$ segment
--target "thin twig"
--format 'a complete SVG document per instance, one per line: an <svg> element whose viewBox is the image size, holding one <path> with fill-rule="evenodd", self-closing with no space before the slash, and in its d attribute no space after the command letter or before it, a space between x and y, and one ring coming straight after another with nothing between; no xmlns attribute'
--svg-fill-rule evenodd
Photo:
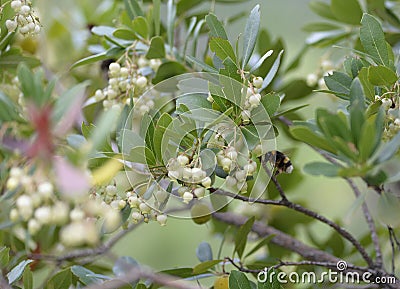
<svg viewBox="0 0 400 289"><path fill-rule="evenodd" d="M261 238L266 236L273 235L271 242L292 252L296 253L309 261L291 262L283 262L283 264L292 265L329 265L329 267L335 265L342 260L328 253L309 246L275 228L258 221L253 224L252 231L255 233ZM397 277L379 268L354 266L353 264L347 264L347 268L359 272L368 272L372 275L370 279L378 277L395 277L396 283L394 284L385 284L390 288L400 288L400 282ZM213 218L222 222L236 226L241 226L247 221L246 217L229 212L223 213L213 212ZM254 271L247 268L243 272L255 273ZM240 268L244 266L236 264L236 268Z"/></svg>
<svg viewBox="0 0 400 289"><path fill-rule="evenodd" d="M365 219L370 231L372 240L376 254L376 267L382 268L383 264L382 252L380 247L379 238L377 232L376 227L370 212L367 205L364 200L362 204L362 209ZM333 164L340 165L337 160L332 157L327 153L315 147L311 146L311 147L327 160ZM356 198L358 198L362 195L359 189L355 184L354 181L349 178L344 178L354 192Z"/></svg>
<svg viewBox="0 0 400 289"><path fill-rule="evenodd" d="M258 199L250 198L240 195L236 195L219 189L217 190L210 190L210 191L217 194L224 195L237 199L244 201L273 205L284 206L309 216L317 220L330 226L336 231L343 237L353 244L360 253L370 267L374 267L372 259L370 258L365 250L359 242L345 229L336 224L336 223L317 213L300 205L293 203L287 199L283 199L279 201L262 199ZM271 178L278 187L282 189L275 177L271 175Z"/></svg>
<svg viewBox="0 0 400 289"><path fill-rule="evenodd" d="M166 274L156 273L148 269L143 268L139 267L136 267L131 270L122 276L118 277L117 279L109 280L103 283L97 284L92 284L85 287L82 289L113 289L121 287L140 279L146 279L152 281L152 282L169 288L182 289L198 289L203 287L198 286L194 286L191 282L184 281Z"/></svg>

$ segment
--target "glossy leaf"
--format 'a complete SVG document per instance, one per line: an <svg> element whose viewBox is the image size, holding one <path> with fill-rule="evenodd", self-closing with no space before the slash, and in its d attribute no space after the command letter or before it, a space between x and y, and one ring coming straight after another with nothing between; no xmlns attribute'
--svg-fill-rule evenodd
<svg viewBox="0 0 400 289"><path fill-rule="evenodd" d="M318 15L324 18L325 18L332 20L337 20L335 16L333 14L331 10L331 7L326 3L322 1L318 0L312 0L314 1L310 1L309 4L310 9Z"/></svg>
<svg viewBox="0 0 400 289"><path fill-rule="evenodd" d="M174 45L175 21L176 17L176 6L173 0L168 0L167 5L167 38L171 53Z"/></svg>
<svg viewBox="0 0 400 289"><path fill-rule="evenodd" d="M366 53L367 53L379 64L389 67L389 54L388 49L386 43L385 36L381 26L377 19L372 16L368 14L364 14L361 21L362 25L360 32L360 39Z"/></svg>
<svg viewBox="0 0 400 289"><path fill-rule="evenodd" d="M376 163L382 163L389 160L390 159L396 154L400 147L400 132L399 132L388 142L383 145L378 152L378 154L376 158Z"/></svg>
<svg viewBox="0 0 400 289"><path fill-rule="evenodd" d="M31 271L29 266L26 266L23 275L23 279L24 289L33 289L33 276L32 271Z"/></svg>
<svg viewBox="0 0 400 289"><path fill-rule="evenodd" d="M280 64L281 58L284 51L282 50L281 50L278 55L270 70L266 76L265 77L263 81L262 87L261 87L260 91L263 91L272 81L278 71Z"/></svg>
<svg viewBox="0 0 400 289"><path fill-rule="evenodd" d="M384 86L388 87L394 84L398 79L398 78L395 72L387 67L380 65L378 66L370 66L368 69L368 78L369 82L373 85L380 86Z"/></svg>
<svg viewBox="0 0 400 289"><path fill-rule="evenodd" d="M210 269L214 267L218 264L224 260L207 260L209 261L205 261L197 265L193 268L193 274L196 275L202 274L207 272Z"/></svg>
<svg viewBox="0 0 400 289"><path fill-rule="evenodd" d="M213 36L210 40L210 50L214 52L222 61L229 57L232 61L236 62L236 58L235 53L229 41L225 39L214 37Z"/></svg>
<svg viewBox="0 0 400 289"><path fill-rule="evenodd" d="M258 69L268 57L272 55L273 51L274 50L270 50L266 52L256 63L256 64L253 65L250 70L249 73L251 73Z"/></svg>
<svg viewBox="0 0 400 289"><path fill-rule="evenodd" d="M0 123L2 122L16 120L20 118L17 107L16 106L7 95L3 94L0 90Z"/></svg>
<svg viewBox="0 0 400 289"><path fill-rule="evenodd" d="M307 174L318 176L320 175L328 177L337 177L339 168L335 165L330 163L322 162L311 162L313 163L309 163L304 166L304 172L309 173Z"/></svg>
<svg viewBox="0 0 400 289"><path fill-rule="evenodd" d="M131 20L135 19L138 16L144 16L144 14L137 0L124 0L125 8Z"/></svg>
<svg viewBox="0 0 400 289"><path fill-rule="evenodd" d="M79 60L80 61L75 62L71 67L71 69L84 65L97 62L108 58L105 51L101 53L89 56Z"/></svg>
<svg viewBox="0 0 400 289"><path fill-rule="evenodd" d="M373 101L374 101L375 95L374 87L371 83L368 78L369 69L365 67L361 68L358 74L358 77L360 81L364 91L365 96L368 100Z"/></svg>
<svg viewBox="0 0 400 289"><path fill-rule="evenodd" d="M210 36L213 37L218 37L227 40L228 38L224 28L222 24L214 14L210 13L205 18L207 24L210 30Z"/></svg>
<svg viewBox="0 0 400 289"><path fill-rule="evenodd" d="M7 266L9 261L9 256L10 248L6 247L1 247L0 250L0 268L3 268Z"/></svg>
<svg viewBox="0 0 400 289"><path fill-rule="evenodd" d="M335 92L346 94L350 94L350 87L352 82L352 78L350 78L347 74L340 72L335 71L332 75L324 76L324 79L325 83L329 89Z"/></svg>
<svg viewBox="0 0 400 289"><path fill-rule="evenodd" d="M362 132L362 128L365 122L365 98L363 89L361 83L358 78L355 78L352 83L349 94L350 98L350 109L349 107L350 115L350 122L351 130L353 137L353 141L356 146L359 147L360 141L360 136Z"/></svg>
<svg viewBox="0 0 400 289"><path fill-rule="evenodd" d="M80 282L86 285L88 285L94 283L100 283L101 281L101 279L97 277L95 277L96 275L94 272L82 266L78 265L75 265L71 267L71 272L77 277L78 277Z"/></svg>
<svg viewBox="0 0 400 289"><path fill-rule="evenodd" d="M130 29L121 28L117 28L113 33L113 36L120 39L128 40L132 40L137 39L137 34L136 36L135 32Z"/></svg>
<svg viewBox="0 0 400 289"><path fill-rule="evenodd" d="M69 287L72 283L72 275L71 270L72 269L69 268L62 270L57 273L51 277L49 281L47 282L46 289L60 289L69 288Z"/></svg>
<svg viewBox="0 0 400 289"><path fill-rule="evenodd" d="M187 72L186 68L180 63L178 62L173 61L169 61L162 64L161 65L158 69L156 75L153 80L153 84L156 84L164 80L183 73Z"/></svg>
<svg viewBox="0 0 400 289"><path fill-rule="evenodd" d="M8 280L9 284L12 284L19 280L22 276L24 272L26 266L27 266L34 261L32 260L28 259L22 261L11 270L7 275Z"/></svg>
<svg viewBox="0 0 400 289"><path fill-rule="evenodd" d="M245 256L246 257L247 257L257 252L257 251L265 246L271 242L271 240L276 236L274 235L269 235L263 239L250 250Z"/></svg>
<svg viewBox="0 0 400 289"><path fill-rule="evenodd" d="M189 55L187 55L186 58L186 60L202 69L204 71L212 73L218 73L218 71L214 68L205 63L194 57Z"/></svg>
<svg viewBox="0 0 400 289"><path fill-rule="evenodd" d="M339 30L342 28L339 26L334 24L323 22L314 22L306 25L303 28L304 31L309 32L327 31L334 30Z"/></svg>
<svg viewBox="0 0 400 289"><path fill-rule="evenodd" d="M141 16L137 16L132 22L132 28L135 33L140 37L146 39L148 38L148 24L146 18L145 18Z"/></svg>
<svg viewBox="0 0 400 289"><path fill-rule="evenodd" d="M358 0L331 0L331 10L334 16L340 21L349 24L355 25L359 25L361 20L362 16L363 13L359 3Z"/></svg>
<svg viewBox="0 0 400 289"><path fill-rule="evenodd" d="M147 59L151 59L164 58L165 56L165 48L163 39L159 36L156 36L151 39L151 41L150 46L148 51L147 52L146 57Z"/></svg>
<svg viewBox="0 0 400 289"><path fill-rule="evenodd" d="M336 153L336 148L332 147L331 144L328 143L325 138L317 134L306 126L298 125L294 126L289 129L292 136L296 139L300 140L309 144L332 153Z"/></svg>
<svg viewBox="0 0 400 289"><path fill-rule="evenodd" d="M250 59L251 56L255 47L259 29L260 23L260 5L256 5L252 10L248 19L246 25L243 38L243 52L242 67L241 65L242 70L244 69Z"/></svg>
<svg viewBox="0 0 400 289"><path fill-rule="evenodd" d="M245 274L239 271L233 270L232 270L229 276L229 288L232 289L251 289L250 283Z"/></svg>
<svg viewBox="0 0 400 289"><path fill-rule="evenodd" d="M255 221L255 217L251 217L253 218L249 218L242 226L241 225L235 237L235 250L236 251L240 259L242 257L247 241L248 235L250 232Z"/></svg>
<svg viewBox="0 0 400 289"><path fill-rule="evenodd" d="M161 4L161 0L153 0L153 4L154 8L153 11L154 27L155 35L158 36L160 35L160 26L161 20L160 22Z"/></svg>

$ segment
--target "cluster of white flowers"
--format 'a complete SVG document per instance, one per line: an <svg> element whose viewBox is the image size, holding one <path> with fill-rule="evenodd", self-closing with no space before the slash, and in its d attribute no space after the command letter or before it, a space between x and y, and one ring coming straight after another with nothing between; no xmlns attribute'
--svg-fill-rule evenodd
<svg viewBox="0 0 400 289"><path fill-rule="evenodd" d="M129 205L133 211L131 214L131 218L133 223L137 223L143 220L143 221L147 223L151 220L157 221L161 226L165 226L167 221L167 215L162 213L148 205L148 203L135 192L126 192L127 201ZM168 192L164 190L160 189L155 192L155 207L166 200L168 196Z"/></svg>
<svg viewBox="0 0 400 289"><path fill-rule="evenodd" d="M168 177L173 180L179 182L180 186L178 189L178 193L182 199L184 203L188 203L194 198L201 199L206 195L207 191L206 189L211 188L212 180L202 168L199 162L195 161L194 158L190 159L189 156L183 153L175 158L171 158L168 162L167 166L168 172Z"/></svg>
<svg viewBox="0 0 400 289"><path fill-rule="evenodd" d="M260 105L261 97L260 93L258 93L258 88L259 90L262 86L263 82L263 78L261 77L254 77L252 81L252 85L251 86L247 88L246 97L244 104L244 107L241 113L242 119L244 123L249 123L252 110Z"/></svg>
<svg viewBox="0 0 400 289"><path fill-rule="evenodd" d="M22 35L37 34L39 33L41 29L38 17L33 13L32 8L30 1L22 0L13 0L10 4L15 13L14 19L8 19L5 23L7 28L9 32L12 32L19 28L19 31Z"/></svg>
<svg viewBox="0 0 400 289"><path fill-rule="evenodd" d="M325 76L332 74L333 70L335 67L332 61L331 61L327 59L323 59L320 64L320 67L317 72L308 74L306 80L307 85L311 87L315 87L317 85L319 89L327 89L324 79L324 75Z"/></svg>
<svg viewBox="0 0 400 289"><path fill-rule="evenodd" d="M226 178L226 186L230 189L234 191L245 192L247 191L247 184L246 180L248 176L252 176L256 172L257 168L257 163L248 157L247 163L241 167L238 161L238 153L235 147L229 146L223 150L219 151L217 155L217 164L222 167L225 172L229 174Z"/></svg>
<svg viewBox="0 0 400 289"><path fill-rule="evenodd" d="M385 97L386 96L375 95L375 102L381 101L379 102L383 103L381 104L384 109L386 113L386 118L385 125L386 123L385 132L385 138L390 139L396 135L400 130L400 115L398 105L395 104L398 102L391 98Z"/></svg>
<svg viewBox="0 0 400 289"><path fill-rule="evenodd" d="M131 95L134 102L134 104L139 110L142 115L144 114L154 107L154 101L152 96L147 94L143 97L139 98L143 92L151 87L150 77L156 72L161 64L161 59L154 59L148 60L144 57L140 55L134 63L130 63L126 66L121 66L118 62L114 62L109 65L108 75L109 77L107 88L95 90L94 99L97 101L102 101L104 108L108 109L116 106L120 108L122 107L123 103L130 104L131 98ZM141 69L149 68L153 72L142 76Z"/></svg>
<svg viewBox="0 0 400 289"><path fill-rule="evenodd" d="M9 217L12 222L20 223L22 225L16 227L19 231L21 228L27 233L34 238L39 233L41 229L47 226L56 226L60 227L59 239L62 245L71 247L96 244L100 239L102 233L96 224L99 218L104 221L103 228L107 232L113 231L121 225L120 211L124 206L121 201L116 205L112 200L109 204L99 199L94 198L87 200L73 201L64 199L56 193L55 187L52 182L39 176L28 175L27 170L17 167L10 168L9 177L6 184L7 191L14 191L15 206L11 209ZM117 190L107 187L106 191L108 195Z"/></svg>

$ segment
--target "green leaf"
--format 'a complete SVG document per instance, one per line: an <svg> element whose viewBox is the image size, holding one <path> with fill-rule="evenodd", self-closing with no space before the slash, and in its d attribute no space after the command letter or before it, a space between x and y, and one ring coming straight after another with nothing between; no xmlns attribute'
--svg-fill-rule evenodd
<svg viewBox="0 0 400 289"><path fill-rule="evenodd" d="M388 48L386 42L384 33L380 24L377 19L372 16L368 14L364 14L361 21L362 25L360 32L360 39L366 53L368 53L377 63L385 66L390 67L389 55Z"/></svg>
<svg viewBox="0 0 400 289"><path fill-rule="evenodd" d="M91 30L92 33L98 36L107 36L111 37L113 34L115 30L115 28L110 26L105 26L102 25L98 26L94 26Z"/></svg>
<svg viewBox="0 0 400 289"><path fill-rule="evenodd" d="M28 260L24 260L22 261L11 270L7 275L8 281L11 285L17 281L21 278L24 272L26 266L27 266L34 261L29 259Z"/></svg>
<svg viewBox="0 0 400 289"><path fill-rule="evenodd" d="M193 274L196 275L202 274L207 272L209 268L210 269L214 267L214 266L223 261L224 260L207 260L209 261L205 261L197 265L193 268Z"/></svg>
<svg viewBox="0 0 400 289"><path fill-rule="evenodd" d="M92 153L96 150L100 149L106 144L109 135L114 129L116 125L119 115L119 110L112 108L102 114L96 124L96 125L92 131L90 136L90 140L92 144L91 153Z"/></svg>
<svg viewBox="0 0 400 289"><path fill-rule="evenodd" d="M399 228L400 226L400 199L396 196L390 193L383 192L380 196L378 202L377 208L378 212L378 217L381 221L384 224L390 226L394 228Z"/></svg>
<svg viewBox="0 0 400 289"><path fill-rule="evenodd" d="M375 118L371 118L366 120L366 121L363 125L359 138L360 140L358 144L359 152L361 161L364 162L374 153L375 145L375 141L372 140L374 140L377 133L376 130Z"/></svg>
<svg viewBox="0 0 400 289"><path fill-rule="evenodd" d="M145 18L142 16L137 16L132 22L132 28L135 33L140 37L144 39L147 39L148 37L148 24L146 18Z"/></svg>
<svg viewBox="0 0 400 289"><path fill-rule="evenodd" d="M378 152L378 154L376 158L376 163L379 164L389 160L390 159L395 155L400 147L400 132L399 132L388 142L384 144Z"/></svg>
<svg viewBox="0 0 400 289"><path fill-rule="evenodd" d="M282 100L285 101L299 99L305 97L309 95L313 92L313 89L307 85L306 81L303 79L296 79L292 80L283 86L280 90L285 96L286 97Z"/></svg>
<svg viewBox="0 0 400 289"><path fill-rule="evenodd" d="M163 163L162 152L162 146L163 136L170 123L172 122L172 118L168 113L164 112L160 117L156 123L154 132L153 141L154 151L156 156L158 160Z"/></svg>
<svg viewBox="0 0 400 289"><path fill-rule="evenodd" d="M244 33L243 44L243 54L242 67L241 65L242 70L244 69L250 59L256 44L256 42L259 30L260 22L260 6L258 3L252 10L247 21Z"/></svg>
<svg viewBox="0 0 400 289"><path fill-rule="evenodd" d="M304 166L304 172L309 173L307 174L318 176L320 175L328 177L337 177L338 175L339 167L333 164L324 162L311 162L313 163L309 163Z"/></svg>
<svg viewBox="0 0 400 289"><path fill-rule="evenodd" d="M181 63L173 61L169 61L162 64L161 65L158 69L156 75L153 80L153 84L156 84L164 80L180 74L186 73L187 71L186 69Z"/></svg>
<svg viewBox="0 0 400 289"><path fill-rule="evenodd" d="M85 97L84 93L86 88L89 84L89 81L86 81L74 86L66 91L60 96L57 99L54 105L52 112L52 121L57 124L62 121L62 118L66 116L68 112L74 110L78 112L77 104L80 108L80 103L83 103L83 97Z"/></svg>
<svg viewBox="0 0 400 289"><path fill-rule="evenodd" d="M137 0L124 0L125 8L131 20L139 16L144 16L144 14Z"/></svg>
<svg viewBox="0 0 400 289"><path fill-rule="evenodd" d="M122 28L118 28L113 32L113 36L120 39L128 40L132 40L137 39L137 34L136 36L135 32L130 29Z"/></svg>
<svg viewBox="0 0 400 289"><path fill-rule="evenodd" d="M197 16L196 18L195 16L190 19L190 22L186 32L184 46L182 52L183 55L186 56L187 48L190 38L195 27L197 20Z"/></svg>
<svg viewBox="0 0 400 289"><path fill-rule="evenodd" d="M0 250L0 268L4 268L8 265L9 261L9 256L10 248L6 247L1 247Z"/></svg>
<svg viewBox="0 0 400 289"><path fill-rule="evenodd" d="M236 58L235 53L229 41L225 39L214 37L213 36L210 40L210 48L223 62L226 58L230 58L233 62L236 62Z"/></svg>
<svg viewBox="0 0 400 289"><path fill-rule="evenodd" d="M281 50L271 68L265 78L264 78L262 86L260 90L261 91L268 87L268 86L272 81L278 71L280 64L281 58L284 51L282 50Z"/></svg>
<svg viewBox="0 0 400 289"><path fill-rule="evenodd" d="M158 36L160 35L160 22L161 4L161 0L153 0L153 17L154 21L155 35Z"/></svg>
<svg viewBox="0 0 400 289"><path fill-rule="evenodd" d="M176 6L173 0L168 0L167 7L167 36L169 47L171 52L173 51L174 41L175 26L176 12Z"/></svg>
<svg viewBox="0 0 400 289"><path fill-rule="evenodd" d="M332 0L331 3L331 10L334 16L340 21L349 24L355 25L359 25L363 14L362 10L359 4L358 0Z"/></svg>
<svg viewBox="0 0 400 289"><path fill-rule="evenodd" d="M82 266L78 265L75 265L71 267L71 271L75 276L79 278L79 281L85 285L88 285L94 283L100 283L101 281L101 279L97 278L95 273L92 271Z"/></svg>
<svg viewBox="0 0 400 289"><path fill-rule="evenodd" d="M270 118L273 116L274 116L275 112L279 109L281 100L280 99L279 95L275 93L271 93L264 95L261 99L261 103L267 112ZM256 114L257 108L253 110L252 114Z"/></svg>
<svg viewBox="0 0 400 289"><path fill-rule="evenodd" d="M2 121L3 122L16 120L21 118L19 116L17 107L11 100L8 96L4 94L0 91L0 125Z"/></svg>
<svg viewBox="0 0 400 289"><path fill-rule="evenodd" d="M331 10L331 6L326 3L318 0L314 0L314 1L309 2L309 6L312 11L318 15L324 18L326 18L332 20L337 20L335 16L333 14Z"/></svg>
<svg viewBox="0 0 400 289"><path fill-rule="evenodd" d="M334 71L332 75L325 76L324 79L325 83L329 89L335 92L346 94L350 94L350 87L352 82L352 78L350 78L347 74L340 72Z"/></svg>
<svg viewBox="0 0 400 289"><path fill-rule="evenodd" d="M164 270L159 273L162 273L178 277L182 278L186 278L190 277L194 275L193 272L193 268L188 268L183 267L185 268L176 268Z"/></svg>
<svg viewBox="0 0 400 289"><path fill-rule="evenodd" d="M218 71L214 68L205 63L198 59L192 56L188 55L187 54L186 59L187 61L197 66L203 70L204 71L212 73L218 73Z"/></svg>
<svg viewBox="0 0 400 289"><path fill-rule="evenodd" d="M314 132L307 127L302 125L297 125L293 127L288 128L291 134L294 138L324 150L335 154L337 150L337 149L333 147L328 143L326 139L319 135Z"/></svg>
<svg viewBox="0 0 400 289"><path fill-rule="evenodd" d="M29 67L31 68L39 66L42 62L40 60L34 57L26 56L20 54L20 53L16 54L12 53L12 54L5 53L1 55L0 56L0 67L3 69L15 69L20 63L24 63Z"/></svg>
<svg viewBox="0 0 400 289"><path fill-rule="evenodd" d="M164 58L165 56L165 48L163 39L159 36L156 36L151 39L151 40L150 46L145 58L149 59Z"/></svg>
<svg viewBox="0 0 400 289"><path fill-rule="evenodd" d="M251 73L258 69L268 57L272 55L273 51L274 50L270 50L266 52L257 62L257 63L252 66L249 72L250 73Z"/></svg>
<svg viewBox="0 0 400 289"><path fill-rule="evenodd" d="M368 78L369 82L373 85L380 86L384 86L388 87L392 85L397 82L398 78L395 72L387 67L385 66L380 65L378 66L370 66L368 69Z"/></svg>
<svg viewBox="0 0 400 289"><path fill-rule="evenodd" d="M210 30L210 36L213 37L218 37L227 40L228 38L224 28L222 24L214 14L210 13L205 18L207 24Z"/></svg>
<svg viewBox="0 0 400 289"><path fill-rule="evenodd" d="M338 30L342 29L342 27L330 23L322 22L314 22L308 24L303 27L303 30L307 32L316 32L323 31Z"/></svg>
<svg viewBox="0 0 400 289"><path fill-rule="evenodd" d="M265 246L270 243L270 241L276 236L274 235L269 235L263 239L248 252L245 256L245 258L255 253L261 248Z"/></svg>
<svg viewBox="0 0 400 289"><path fill-rule="evenodd" d="M250 232L255 221L255 217L251 217L241 226L240 227L235 238L235 250L236 251L240 259L242 257L247 241L248 235Z"/></svg>
<svg viewBox="0 0 400 289"><path fill-rule="evenodd" d="M43 75L42 71L38 72L34 74L24 63L23 63L18 66L17 74L19 80L21 84L21 89L23 93L24 98L32 100L36 105L40 107L47 102L50 95L45 94L43 87Z"/></svg>
<svg viewBox="0 0 400 289"><path fill-rule="evenodd" d="M358 77L360 81L364 91L365 96L368 100L373 101L374 101L375 97L375 94L374 87L370 82L368 78L369 69L366 67L362 67L364 68L361 68L358 74Z"/></svg>
<svg viewBox="0 0 400 289"><path fill-rule="evenodd" d="M232 289L251 289L250 283L245 274L241 272L236 270L232 270L229 276L229 288Z"/></svg>
<svg viewBox="0 0 400 289"><path fill-rule="evenodd" d="M365 98L363 90L361 83L358 78L355 78L352 83L349 94L350 98L350 109L349 107L350 115L350 120L351 132L353 136L353 141L358 149L360 142L360 137L365 120Z"/></svg>
<svg viewBox="0 0 400 289"><path fill-rule="evenodd" d="M196 255L200 262L202 262L209 261L213 259L212 249L210 244L207 242L201 242L197 248L196 249Z"/></svg>
<svg viewBox="0 0 400 289"><path fill-rule="evenodd" d="M80 66L97 62L108 58L108 57L105 51L101 53L97 54L86 57L82 59L81 59L73 64L70 69L72 69Z"/></svg>
<svg viewBox="0 0 400 289"><path fill-rule="evenodd" d="M33 275L31 271L29 266L26 266L23 275L23 279L24 289L32 289L33 287Z"/></svg>

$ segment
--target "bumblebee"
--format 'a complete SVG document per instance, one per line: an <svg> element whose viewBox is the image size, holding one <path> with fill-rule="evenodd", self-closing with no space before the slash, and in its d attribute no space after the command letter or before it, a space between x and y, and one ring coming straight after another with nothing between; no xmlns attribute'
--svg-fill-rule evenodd
<svg viewBox="0 0 400 289"><path fill-rule="evenodd" d="M267 152L265 156L266 160L276 169L275 174L276 175L280 174L281 173L286 173L290 174L293 170L293 166L290 159L283 153L279 151L273 150L274 151Z"/></svg>

